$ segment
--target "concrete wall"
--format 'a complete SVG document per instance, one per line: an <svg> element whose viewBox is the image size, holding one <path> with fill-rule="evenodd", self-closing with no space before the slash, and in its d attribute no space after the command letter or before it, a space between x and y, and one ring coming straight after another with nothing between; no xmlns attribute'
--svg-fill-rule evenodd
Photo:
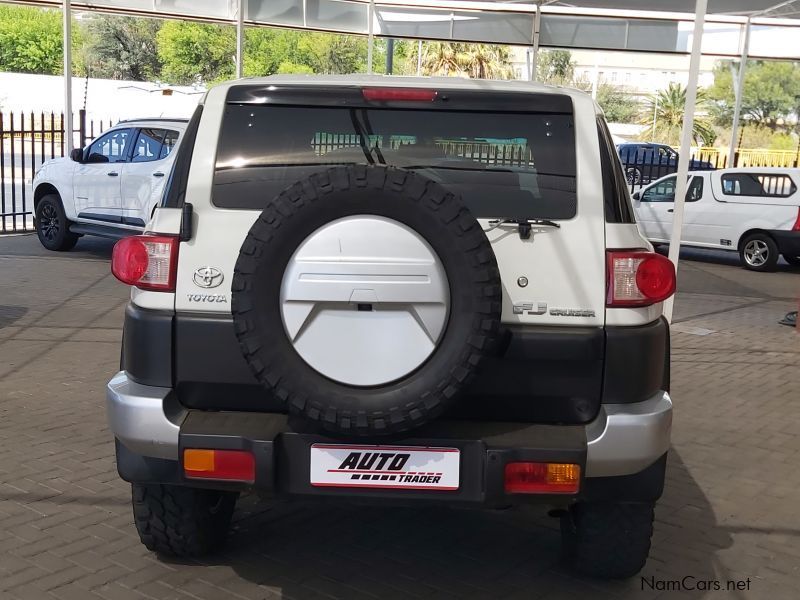
<svg viewBox="0 0 800 600"><path fill-rule="evenodd" d="M157 83L96 79L76 78L72 79L73 95L73 112L85 107L90 119L115 120L144 117L189 117L206 89L187 86L163 86ZM64 110L64 85L62 76L53 76L11 73L0 73L0 111L47 113L53 111L59 113ZM171 90L171 95L165 95L165 90Z"/></svg>

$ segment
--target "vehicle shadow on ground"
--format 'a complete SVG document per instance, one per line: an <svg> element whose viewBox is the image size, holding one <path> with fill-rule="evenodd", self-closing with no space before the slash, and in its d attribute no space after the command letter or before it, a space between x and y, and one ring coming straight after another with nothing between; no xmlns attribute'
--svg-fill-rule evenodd
<svg viewBox="0 0 800 600"><path fill-rule="evenodd" d="M0 329L11 325L25 315L28 311L28 307L16 305L0 305Z"/></svg>
<svg viewBox="0 0 800 600"><path fill-rule="evenodd" d="M657 512L652 555L641 574L626 581L604 582L576 576L566 567L562 558L558 521L545 515L541 508L529 507L499 511L462 510L441 508L405 508L315 505L281 502L264 509L253 496L241 499L237 510L234 527L224 554L206 563L231 566L241 578L264 587L265 597L279 589L283 597L302 598L322 594L342 598L429 595L433 597L520 598L561 597L576 593L602 597L608 595L638 598L657 595L648 582L655 586L689 576L697 581L729 578L714 553L733 544L729 533L718 526L710 503L674 449L669 458L666 492ZM707 592L683 590L680 598L700 598ZM698 553L698 547L709 549Z"/></svg>

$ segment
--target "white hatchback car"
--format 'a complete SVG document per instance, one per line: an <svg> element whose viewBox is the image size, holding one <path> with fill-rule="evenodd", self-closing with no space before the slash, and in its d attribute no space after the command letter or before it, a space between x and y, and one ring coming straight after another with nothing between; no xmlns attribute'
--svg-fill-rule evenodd
<svg viewBox="0 0 800 600"><path fill-rule="evenodd" d="M681 245L738 251L743 266L751 270L766 271L774 268L781 254L790 265L800 265L800 170L789 168L735 168L691 173L687 191ZM676 176L673 174L662 178L633 195L635 214L645 236L653 243L668 243L671 239Z"/></svg>
<svg viewBox="0 0 800 600"><path fill-rule="evenodd" d="M178 119L141 119L121 122L101 135L85 148L74 149L70 157L58 158L45 162L36 174L33 181L35 225L40 242L49 250L71 250L81 235L97 235L105 237L118 238L143 231L162 195L165 183L171 171L176 149L180 143L187 121Z"/></svg>

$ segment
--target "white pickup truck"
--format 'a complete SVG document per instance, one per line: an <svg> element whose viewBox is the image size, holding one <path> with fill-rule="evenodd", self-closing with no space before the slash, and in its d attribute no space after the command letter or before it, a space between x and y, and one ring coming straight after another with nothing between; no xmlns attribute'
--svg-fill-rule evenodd
<svg viewBox="0 0 800 600"><path fill-rule="evenodd" d="M35 175L33 183L36 231L44 248L56 251L71 250L83 234L119 238L142 232L159 202L186 125L186 120L157 118L123 121L106 131L85 148L75 148L69 157L57 158L45 162Z"/></svg>
<svg viewBox="0 0 800 600"><path fill-rule="evenodd" d="M737 168L705 172L691 172L687 191L681 245L738 251L744 267L757 271L774 270L780 255L791 265L800 266L800 169L782 168ZM661 178L633 195L635 214L643 233L652 243L668 243L671 239L676 175Z"/></svg>

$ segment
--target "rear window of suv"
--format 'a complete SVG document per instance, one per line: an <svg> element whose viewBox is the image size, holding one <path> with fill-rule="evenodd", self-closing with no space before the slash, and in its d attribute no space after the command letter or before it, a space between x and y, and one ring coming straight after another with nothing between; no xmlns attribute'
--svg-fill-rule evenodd
<svg viewBox="0 0 800 600"><path fill-rule="evenodd" d="M569 219L576 214L576 166L573 115L569 113L500 112L351 107L228 104L225 109L217 154L213 202L220 208L262 209L267 201L297 181L333 165L362 164L388 165L413 170L439 183L460 196L477 218L534 218Z"/></svg>

